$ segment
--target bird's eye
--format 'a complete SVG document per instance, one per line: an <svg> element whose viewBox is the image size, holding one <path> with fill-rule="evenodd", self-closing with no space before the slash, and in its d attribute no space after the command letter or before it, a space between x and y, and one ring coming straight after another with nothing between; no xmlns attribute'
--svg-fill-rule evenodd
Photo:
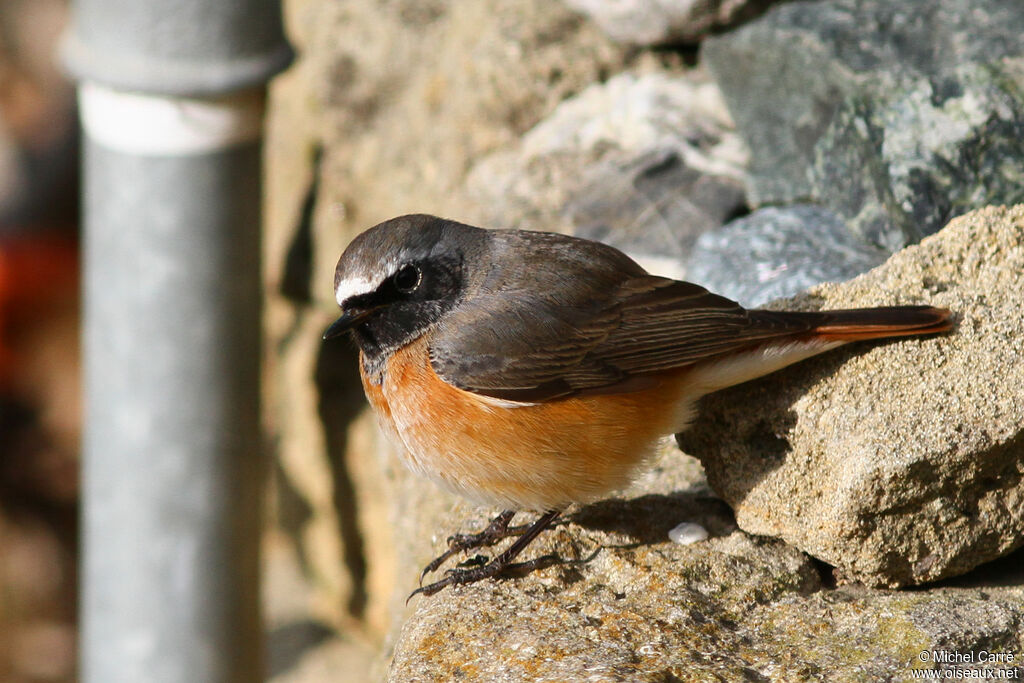
<svg viewBox="0 0 1024 683"><path fill-rule="evenodd" d="M396 288L401 292L407 294L416 290L420 283L422 278L422 274L419 268L413 264L406 264L399 269L393 277L393 281Z"/></svg>

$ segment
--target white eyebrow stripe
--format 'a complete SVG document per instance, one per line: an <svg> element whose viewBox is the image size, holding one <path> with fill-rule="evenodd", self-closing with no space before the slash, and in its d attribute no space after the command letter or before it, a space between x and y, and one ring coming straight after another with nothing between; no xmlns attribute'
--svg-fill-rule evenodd
<svg viewBox="0 0 1024 683"><path fill-rule="evenodd" d="M340 281L337 286L335 293L337 302L339 306L343 305L344 301L353 296L364 294L371 292L375 289L375 283L361 277L351 277Z"/></svg>
<svg viewBox="0 0 1024 683"><path fill-rule="evenodd" d="M375 279L370 279L361 274L353 274L339 282L335 290L336 300L341 307L344 301L353 296L371 293L381 285L383 281L397 270L399 262L398 258L392 257L382 263L378 263L370 274Z"/></svg>

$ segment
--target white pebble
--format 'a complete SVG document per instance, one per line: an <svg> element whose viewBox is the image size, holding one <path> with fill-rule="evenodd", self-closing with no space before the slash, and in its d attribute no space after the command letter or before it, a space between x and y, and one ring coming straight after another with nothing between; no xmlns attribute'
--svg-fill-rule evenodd
<svg viewBox="0 0 1024 683"><path fill-rule="evenodd" d="M702 541L708 538L709 534L707 530L699 524L690 522L683 522L678 525L669 531L668 535L671 541L681 545L687 545Z"/></svg>

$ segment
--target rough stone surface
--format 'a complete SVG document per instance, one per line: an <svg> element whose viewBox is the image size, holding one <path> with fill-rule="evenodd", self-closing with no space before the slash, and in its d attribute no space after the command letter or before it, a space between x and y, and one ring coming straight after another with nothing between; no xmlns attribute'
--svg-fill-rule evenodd
<svg viewBox="0 0 1024 683"><path fill-rule="evenodd" d="M696 43L715 30L721 30L763 11L774 0L566 0L567 4L584 13L616 40L639 45L656 45L670 43Z"/></svg>
<svg viewBox="0 0 1024 683"><path fill-rule="evenodd" d="M883 262L886 253L858 239L835 214L827 209L811 205L793 205L789 207L760 209L717 230L703 234L698 239L686 267L687 277L714 292L733 299L748 307L760 306L774 299L792 296L820 283L845 281Z"/></svg>
<svg viewBox="0 0 1024 683"><path fill-rule="evenodd" d="M906 248L882 266L846 284L822 286L784 305L806 308L838 308L903 303L927 303L950 308L957 314L954 332L930 338L856 346L821 356L779 373L708 397L695 427L679 438L683 449L703 459L711 486L734 507L739 525L748 532L779 537L837 568L843 577L878 586L906 586L958 575L1024 544L1024 317L1024 205L1010 209L992 208L966 215L915 247Z"/></svg>
<svg viewBox="0 0 1024 683"><path fill-rule="evenodd" d="M968 64L956 68L946 76L894 84L882 79L868 86L860 95L844 102L814 149L814 158L808 173L813 195L837 213L854 233L866 242L894 251L938 230L953 217L983 205L1024 202L1024 60L1016 59L986 65Z"/></svg>
<svg viewBox="0 0 1024 683"><path fill-rule="evenodd" d="M1019 553L966 580L928 591L900 592L853 586L830 587L815 565L787 545L735 531L727 509L681 479L682 490L671 491L672 469L694 473L690 457L667 452L655 467L662 470L618 497L582 509L534 543L529 554L558 553L566 562L517 578L450 589L429 598L413 597L409 616L395 642L387 678L392 681L471 680L504 681L541 680L579 680L582 671L593 681L738 680L904 680L912 669L942 669L941 665L920 656L933 650L1019 653L1024 643L1024 588ZM670 542L667 533L680 521L697 522L712 532L709 540L685 546ZM972 663L963 668L1008 669L1006 664ZM436 538L432 553L443 549L443 533ZM487 516L479 515L469 529L484 525ZM429 511L418 523L430 525L434 519Z"/></svg>
<svg viewBox="0 0 1024 683"><path fill-rule="evenodd" d="M742 637L722 625L754 603L771 601L789 593L809 593L820 587L819 575L806 557L781 543L756 539L736 530L727 508L713 498L685 491L608 500L582 509L569 516L569 521L542 535L528 551L532 557L555 551L565 562L516 580L466 586L428 598L412 598L415 611L399 636L389 674L389 680L450 680L462 675L474 680L572 680L581 671L591 669L596 680L612 680L611 675L645 676L696 663L707 650L726 651L738 646ZM680 522L696 522L710 531L711 539L685 547L669 541L668 532ZM443 549L443 535L438 535L432 553ZM468 529L485 524L486 516L479 516ZM722 662L712 662L709 671L722 666Z"/></svg>
<svg viewBox="0 0 1024 683"><path fill-rule="evenodd" d="M940 227L952 216L991 203L1019 201L1021 109L1024 105L1019 67L1002 62L1023 53L1024 5L1002 0L939 0L918 5L881 0L830 0L784 3L739 30L704 42L702 56L722 90L739 130L751 147L751 200L755 206L809 199L826 205L853 220L853 228L890 251ZM991 151L977 141L995 140Z"/></svg>
<svg viewBox="0 0 1024 683"><path fill-rule="evenodd" d="M492 588L476 587L423 604L407 626L390 671L390 681L473 680L497 681L576 680L608 681L725 680L731 681L880 680L910 680L911 669L943 669L942 665L920 659L935 650L951 652L1021 652L1021 591L1014 588L978 591L949 589L927 593L893 594L856 587L808 594L793 589L781 599L749 602L744 608L733 608L716 597L712 580L696 587L677 574L710 570L666 548L657 563L639 552L627 581L618 584L601 575L595 585L586 580L571 585L554 575ZM936 614L953 615L964 627L948 634L937 628ZM1008 671L1012 666L994 663L974 663L957 668ZM753 582L766 580L756 569L747 578ZM753 558L733 558L733 565L747 565Z"/></svg>

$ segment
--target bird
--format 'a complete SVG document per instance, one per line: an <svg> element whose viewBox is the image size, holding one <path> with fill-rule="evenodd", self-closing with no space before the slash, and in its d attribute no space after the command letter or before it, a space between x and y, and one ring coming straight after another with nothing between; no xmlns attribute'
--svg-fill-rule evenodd
<svg viewBox="0 0 1024 683"><path fill-rule="evenodd" d="M853 341L944 332L952 327L951 311L927 305L816 311L749 310L698 285L651 274L623 252L603 243L557 233L514 229L485 229L423 213L389 219L357 235L338 258L333 289L342 314L323 333L325 341L350 333L359 349L359 369L364 391L383 431L396 443L409 469L470 500L503 509L483 532L450 536L447 551L425 566L415 593L431 595L447 587L498 577L514 568L531 570L551 558L515 563L520 553L570 505L596 501L627 485L644 468L662 437L684 431L693 420L699 397L773 372L788 365ZM490 561L480 555L424 587L422 580L456 553L491 545L513 535L518 539ZM540 513L532 524L510 525L520 511Z"/></svg>

